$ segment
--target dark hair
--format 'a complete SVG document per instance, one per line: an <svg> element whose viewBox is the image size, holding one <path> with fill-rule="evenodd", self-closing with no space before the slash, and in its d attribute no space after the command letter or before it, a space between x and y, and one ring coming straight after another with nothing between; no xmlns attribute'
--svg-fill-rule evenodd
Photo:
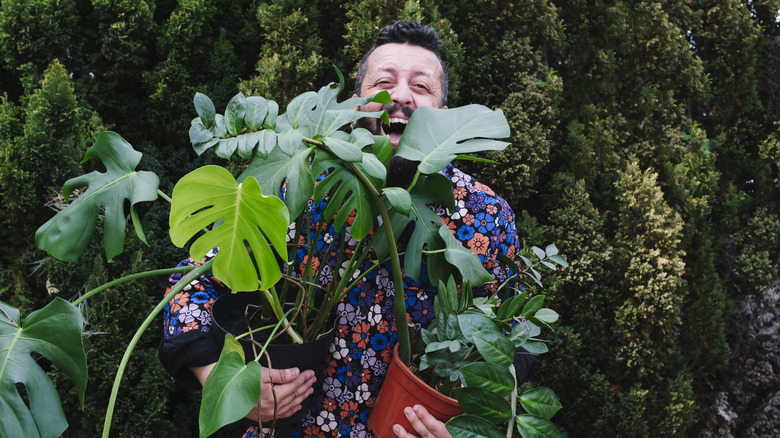
<svg viewBox="0 0 780 438"><path fill-rule="evenodd" d="M415 21L393 21L383 28L378 37L375 43L364 56L361 61L356 75L355 90L356 94L360 96L360 91L365 73L367 61L369 57L377 47L388 43L407 44L418 46L426 49L435 54L440 63L442 70L442 75L441 79L442 87L442 98L440 106L445 106L447 102L448 86L448 77L447 70L440 54L440 49L442 45L442 40L434 29L428 26L419 23Z"/></svg>

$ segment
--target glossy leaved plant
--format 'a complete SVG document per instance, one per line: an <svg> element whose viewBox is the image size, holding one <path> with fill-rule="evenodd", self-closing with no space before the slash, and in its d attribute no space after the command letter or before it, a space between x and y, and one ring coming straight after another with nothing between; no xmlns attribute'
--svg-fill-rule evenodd
<svg viewBox="0 0 780 438"><path fill-rule="evenodd" d="M109 260L122 252L128 216L138 237L145 241L136 204L163 198L170 203L170 238L176 246L189 245L190 256L199 261L213 248L220 248L217 256L202 265L141 272L114 280L90 291L71 303L59 299L22 319L14 309L1 302L0 327L0 413L7 436L59 436L67 427L56 391L29 355L42 355L70 375L83 399L87 375L78 304L118 283L153 275L184 274L181 280L148 314L126 349L113 386L103 433L109 437L112 413L121 379L135 345L172 297L198 276L210 271L234 291L262 291L281 322L275 329L288 332L292 340L303 340L290 319L295 312L285 307L283 261L288 261L295 252L288 249L288 229L308 214L307 203L328 198L326 214L335 229L348 229L349 235L373 248L379 261L390 260L397 296L403 296L403 275L394 239L411 221L416 224L404 257L406 275L419 280L419 265L424 253L428 257L432 282L445 281L452 276L476 286L492 279L472 252L462 247L427 204L454 205L451 184L438 172L454 159L471 159L465 154L506 148L510 129L501 111L476 105L446 110L422 107L413 113L395 154L420 163L409 188L386 187L387 170L393 153L389 140L362 129L348 130L351 123L365 116L387 120L386 112L364 113L355 109L370 102L391 103L388 93L336 100L344 85L342 77L338 84L330 84L315 92L304 93L291 100L282 115L276 102L259 97L234 96L220 115L209 98L198 92L193 99L197 116L189 128L189 139L198 155L211 150L225 160L237 155L248 163L237 178L221 166L202 166L181 178L170 198L158 188L159 180L154 173L136 169L142 156L116 132L99 133L83 159L98 158L106 168L69 180L63 188L66 200L75 188L84 192L37 231L36 244L60 260L78 261L102 216L106 256ZM220 360L205 384L200 421L201 436L208 436L222 426L242 418L258 401L262 369L256 360L246 363L237 341L228 335ZM326 293L333 299L316 311L326 314L352 282L362 259L355 255L344 263L350 268ZM398 326L400 353L406 363L410 358L409 335L405 326ZM395 300L395 320L406 321L404 300ZM15 384L24 384L30 403L25 404Z"/></svg>

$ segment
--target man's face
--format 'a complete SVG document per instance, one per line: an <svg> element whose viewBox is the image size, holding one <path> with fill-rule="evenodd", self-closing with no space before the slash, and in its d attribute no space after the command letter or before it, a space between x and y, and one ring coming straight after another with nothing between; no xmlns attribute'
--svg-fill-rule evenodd
<svg viewBox="0 0 780 438"><path fill-rule="evenodd" d="M395 151L406 124L413 111L422 106L440 107L442 96L442 70L439 60L433 52L418 46L403 44L389 43L376 48L367 59L365 72L360 91L360 96L369 96L382 91L388 91L393 101L393 105L389 106L373 102L358 108L362 111L376 111L387 110L391 122L389 126L378 119L362 119L358 125L368 129L376 135L388 135Z"/></svg>

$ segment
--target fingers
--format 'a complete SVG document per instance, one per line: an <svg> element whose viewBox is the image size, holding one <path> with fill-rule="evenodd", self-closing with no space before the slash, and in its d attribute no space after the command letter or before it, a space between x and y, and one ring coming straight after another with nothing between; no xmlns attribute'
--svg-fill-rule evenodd
<svg viewBox="0 0 780 438"><path fill-rule="evenodd" d="M450 434L447 430L445 424L432 416L423 406L417 405L413 407L405 407L404 412L414 431L407 431L400 425L394 425L393 430L399 438L412 438L418 436L424 438L451 438ZM410 433L415 431L417 435Z"/></svg>
<svg viewBox="0 0 780 438"><path fill-rule="evenodd" d="M291 381L297 377L300 373L299 368L275 369L269 369L263 366L262 383L272 383L277 384L286 383Z"/></svg>
<svg viewBox="0 0 780 438"><path fill-rule="evenodd" d="M301 408L301 404L304 399L313 393L313 385L317 379L313 371L309 370L301 372L294 368L293 369L273 370L264 369L263 383L261 389L261 397L259 405L260 411L260 420L267 421L275 418L283 418L291 416ZM267 374L268 379L264 378Z"/></svg>

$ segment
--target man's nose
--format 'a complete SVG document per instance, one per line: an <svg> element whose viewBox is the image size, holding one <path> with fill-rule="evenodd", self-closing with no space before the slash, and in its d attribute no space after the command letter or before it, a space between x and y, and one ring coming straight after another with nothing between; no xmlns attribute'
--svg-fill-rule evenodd
<svg viewBox="0 0 780 438"><path fill-rule="evenodd" d="M408 83L404 82L399 82L393 89L391 95L393 102L402 106L409 106L413 103L412 93L411 89Z"/></svg>

